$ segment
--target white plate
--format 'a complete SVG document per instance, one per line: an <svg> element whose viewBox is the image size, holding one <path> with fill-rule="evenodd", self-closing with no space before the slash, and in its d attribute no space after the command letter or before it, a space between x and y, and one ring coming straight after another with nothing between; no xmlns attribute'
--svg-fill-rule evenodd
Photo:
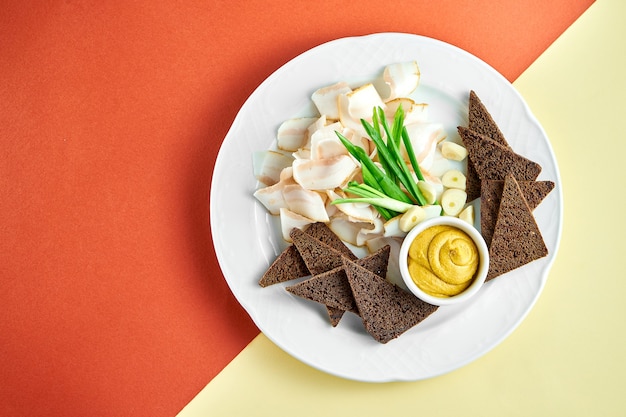
<svg viewBox="0 0 626 417"><path fill-rule="evenodd" d="M480 357L506 338L526 316L541 292L558 248L562 224L562 192L557 164L546 134L513 86L491 67L471 54L443 42L411 34L384 33L336 40L309 50L284 65L264 81L243 105L221 146L214 169L210 199L210 213L213 241L220 267L234 295L264 334L286 352L317 369L349 379L374 382L426 379L454 370ZM315 114L310 101L311 93L320 87L344 80L355 85L378 77L386 64L416 60L421 70L421 81L414 98L430 104L429 118L444 124L449 135L456 135L457 125L467 125L467 102L470 89L474 89L492 114L512 147L519 153L541 164L543 168L540 178L553 180L557 186L534 212L550 254L545 257L486 284L479 294L466 304L441 308L423 322L384 346L366 334L356 314L346 314L337 328L331 328L323 306L288 294L281 284L262 289L258 284L259 278L285 246L274 220L253 197L257 184L252 171L252 153L273 147L278 126L288 118Z"/></svg>

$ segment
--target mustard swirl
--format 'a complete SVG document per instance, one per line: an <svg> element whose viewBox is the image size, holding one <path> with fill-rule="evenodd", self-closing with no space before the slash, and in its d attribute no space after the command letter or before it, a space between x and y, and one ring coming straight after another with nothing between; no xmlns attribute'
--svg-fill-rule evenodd
<svg viewBox="0 0 626 417"><path fill-rule="evenodd" d="M472 239L464 232L456 227L443 225L430 227L418 235L412 243L409 249L408 269L411 277L417 286L428 294L439 297L447 297L459 294L471 284L478 268L479 260L478 250Z"/></svg>

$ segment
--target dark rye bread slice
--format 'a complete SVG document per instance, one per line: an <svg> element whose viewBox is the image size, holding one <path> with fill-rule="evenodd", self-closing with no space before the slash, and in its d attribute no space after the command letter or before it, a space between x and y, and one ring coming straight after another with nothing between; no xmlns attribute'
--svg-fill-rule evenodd
<svg viewBox="0 0 626 417"><path fill-rule="evenodd" d="M352 293L342 266L340 266L311 277L299 283L284 288L289 292L300 297L321 303L329 307L345 311L351 311L358 314Z"/></svg>
<svg viewBox="0 0 626 417"><path fill-rule="evenodd" d="M259 285L263 287L307 276L310 272L295 246L291 245L284 250L271 265L259 281ZM305 233L343 253L351 259L357 259L354 254L325 223L317 222L310 225L305 229Z"/></svg>
<svg viewBox="0 0 626 417"><path fill-rule="evenodd" d="M459 126L458 131L467 150L470 159L474 165L477 173L481 181L490 179L495 180L504 180L505 176L509 173L513 174L517 180L523 180L532 181L536 179L541 171L541 166L537 163L526 158L516 153L509 148L485 136L472 131L465 127Z"/></svg>
<svg viewBox="0 0 626 417"><path fill-rule="evenodd" d="M342 253L350 259L357 259L357 257L333 231L328 227L326 223L321 222L317 222L308 226L305 230L306 233L325 244Z"/></svg>
<svg viewBox="0 0 626 417"><path fill-rule="evenodd" d="M469 157L465 160L467 161L466 168L466 184L467 202L470 202L481 196L480 195L481 182L475 167L470 158Z"/></svg>
<svg viewBox="0 0 626 417"><path fill-rule="evenodd" d="M490 113L474 91L471 89L469 99L468 128L477 133L484 135L497 142L505 146L510 148L509 144L500 129Z"/></svg>
<svg viewBox="0 0 626 417"><path fill-rule="evenodd" d="M508 174L505 179L499 211L489 251L490 259L490 265L486 280L488 281L537 259L547 256L548 251L538 226L519 186L518 182L512 174Z"/></svg>
<svg viewBox="0 0 626 417"><path fill-rule="evenodd" d="M363 266L371 270L376 273L380 273L386 276L390 248L383 247L378 251L367 257L357 261ZM359 313L352 308L353 298L348 286L349 294L345 297L351 302L347 306L343 304L331 301L330 305L326 305L327 313L332 326L336 328L346 310ZM347 286L347 279L343 271L342 267L338 267L333 270L316 275L316 277L322 277L327 274L331 275L337 272L336 270L340 269L338 277L334 277L334 282L339 288ZM357 259L350 251L351 255L350 259ZM343 280L343 282L337 283L337 280ZM335 295L336 300L339 295ZM320 300L318 302L324 302Z"/></svg>
<svg viewBox="0 0 626 417"><path fill-rule="evenodd" d="M481 229L481 233L485 240L488 246L490 246L497 218L504 187L504 180L484 180L481 185L480 217ZM518 181L518 184L531 211L533 211L553 189L556 184L552 181L544 180L546 181Z"/></svg>
<svg viewBox="0 0 626 417"><path fill-rule="evenodd" d="M398 337L409 329L421 322L439 308L424 302L397 286L354 262L344 258L343 262L347 277L353 293L358 310L366 330L374 339L383 344Z"/></svg>
<svg viewBox="0 0 626 417"><path fill-rule="evenodd" d="M475 92L472 89L469 96L468 128L476 133L481 134L507 147L510 147L499 127L490 113ZM468 202L480 197L481 192L480 185L480 180L471 159L467 158L466 188Z"/></svg>
<svg viewBox="0 0 626 417"><path fill-rule="evenodd" d="M259 285L263 287L311 275L304 261L294 245L290 245L278 256L263 275L259 281Z"/></svg>
<svg viewBox="0 0 626 417"><path fill-rule="evenodd" d="M290 237L307 267L311 275L316 275L337 267L342 265L342 260L344 256L341 252L320 241L301 230L297 228L293 228L290 232Z"/></svg>
<svg viewBox="0 0 626 417"><path fill-rule="evenodd" d="M327 311L332 327L336 327L342 318L345 312L345 310L340 309L332 307L326 306Z"/></svg>
<svg viewBox="0 0 626 417"><path fill-rule="evenodd" d="M299 283L286 287L286 290L295 295L320 303L337 310L348 311L358 314L351 288L348 282L347 277L342 265L333 269L314 276ZM357 264L382 277L386 277L390 252L390 246L386 245L375 252L363 258L354 260Z"/></svg>
<svg viewBox="0 0 626 417"><path fill-rule="evenodd" d="M326 223L321 222L317 222L308 226L305 231L308 234L335 249L350 259L357 259L356 255L352 252L336 234L328 227ZM327 310L330 321L333 327L337 326L345 311L333 307L327 306Z"/></svg>

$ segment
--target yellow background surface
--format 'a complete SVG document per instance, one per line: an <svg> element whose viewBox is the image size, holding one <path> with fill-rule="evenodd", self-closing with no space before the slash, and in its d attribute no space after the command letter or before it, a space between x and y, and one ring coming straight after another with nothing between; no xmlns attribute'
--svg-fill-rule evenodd
<svg viewBox="0 0 626 417"><path fill-rule="evenodd" d="M504 342L473 363L451 373L429 380L406 383L369 384L345 380L321 372L301 363L282 351L261 334L180 413L180 417L213 416L306 416L333 415L387 416L414 412L423 415L470 416L624 416L626 412L626 398L623 381L626 377L626 279L624 245L626 218L626 135L623 122L626 115L626 3L619 0L600 0L593 5L514 83L546 131L552 143L560 170L564 197L564 221L561 245L546 286L537 303L525 320Z"/></svg>

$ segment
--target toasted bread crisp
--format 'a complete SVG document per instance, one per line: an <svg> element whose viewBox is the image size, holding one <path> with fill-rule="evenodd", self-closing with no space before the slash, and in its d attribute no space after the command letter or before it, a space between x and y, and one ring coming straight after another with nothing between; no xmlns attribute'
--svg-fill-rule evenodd
<svg viewBox="0 0 626 417"><path fill-rule="evenodd" d="M480 196L481 182L475 167L470 158L468 156L466 167L466 185L467 201L470 202L474 200Z"/></svg>
<svg viewBox="0 0 626 417"><path fill-rule="evenodd" d="M328 307L345 311L351 311L358 314L351 289L347 280L343 267L339 266L330 270L311 277L303 281L287 287L285 289L294 295L324 304Z"/></svg>
<svg viewBox="0 0 626 417"><path fill-rule="evenodd" d="M350 259L357 259L356 255L352 252L336 234L330 229L326 223L321 222L317 222L308 226L305 230L305 232L320 241L337 250ZM327 310L330 322L335 328L341 319L345 311L333 307L327 306Z"/></svg>
<svg viewBox="0 0 626 417"><path fill-rule="evenodd" d="M321 303L334 309L333 311L336 315L338 310L349 311L358 314L351 288L342 265L326 272L314 276L299 283L286 287L286 290L295 295ZM354 261L361 266L382 277L386 276L391 246L387 245L370 255L360 259Z"/></svg>
<svg viewBox="0 0 626 417"><path fill-rule="evenodd" d="M259 286L266 287L278 283L304 277L312 274L301 255L295 243L285 249L270 266L259 282ZM341 254L351 259L357 259L354 254L328 227L325 223L319 222L310 225L305 229L304 233L314 239L325 245L327 245L338 252L333 255ZM344 311L328 306L327 307L329 318L334 327L337 325L343 315ZM307 247L310 249L316 245L309 239L300 237L301 242L307 241L314 244ZM321 274L323 268L317 263L318 267L314 271ZM301 236L304 234L300 231L294 232ZM309 259L311 262L311 255Z"/></svg>
<svg viewBox="0 0 626 417"><path fill-rule="evenodd" d="M340 309L332 307L326 306L327 311L332 327L336 327L338 325L342 318L345 312L345 310Z"/></svg>
<svg viewBox="0 0 626 417"><path fill-rule="evenodd" d="M311 274L316 275L337 267L342 265L342 258L344 257L341 252L320 241L301 230L297 228L293 228L290 233L290 237Z"/></svg>
<svg viewBox="0 0 626 417"><path fill-rule="evenodd" d="M290 245L280 254L263 275L259 282L259 286L263 287L311 275L304 261L297 250L294 245Z"/></svg>
<svg viewBox="0 0 626 417"><path fill-rule="evenodd" d="M308 226L305 230L306 233L325 244L340 252L350 259L357 259L356 255L352 252L338 236L328 227L326 223L321 222L317 222Z"/></svg>
<svg viewBox="0 0 626 417"><path fill-rule="evenodd" d="M470 130L488 137L493 140L507 147L510 147L502 132L490 113L476 94L472 89L470 93L469 103L468 126Z"/></svg>
<svg viewBox="0 0 626 417"><path fill-rule="evenodd" d="M271 265L259 281L259 285L263 287L304 277L311 274L300 254L295 246L291 245L286 248ZM308 226L305 230L307 234L339 251L351 259L357 259L354 254L329 228L325 223L317 222Z"/></svg>
<svg viewBox="0 0 626 417"><path fill-rule="evenodd" d="M486 280L488 281L537 259L547 256L548 251L538 226L515 177L509 173L505 179L503 192L489 252L490 258L490 265Z"/></svg>
<svg viewBox="0 0 626 417"><path fill-rule="evenodd" d="M396 338L422 321L435 311L438 307L424 302L397 286L354 262L344 258L343 262L346 273L359 313L362 318L365 329L377 341L384 344Z"/></svg>
<svg viewBox="0 0 626 417"><path fill-rule="evenodd" d="M499 127L490 113L475 92L471 89L469 98L468 127L470 130L487 137L507 147L510 147ZM481 193L481 181L471 160L468 157L467 162L466 185L467 201L471 201L479 197Z"/></svg>
<svg viewBox="0 0 626 417"><path fill-rule="evenodd" d="M541 171L541 166L535 162L528 159L516 153L509 148L485 136L472 131L465 127L459 126L458 131L468 152L469 157L472 162L481 181L486 180L504 180L505 176L509 173L513 174L517 180L524 180L531 181L536 179Z"/></svg>
<svg viewBox="0 0 626 417"><path fill-rule="evenodd" d="M481 215L480 221L481 225L481 233L485 240L488 246L490 246L492 237L496 223L504 186L504 180L487 180L482 182L481 189L480 211ZM553 189L556 184L552 181L518 181L518 184L531 211L533 211Z"/></svg>

